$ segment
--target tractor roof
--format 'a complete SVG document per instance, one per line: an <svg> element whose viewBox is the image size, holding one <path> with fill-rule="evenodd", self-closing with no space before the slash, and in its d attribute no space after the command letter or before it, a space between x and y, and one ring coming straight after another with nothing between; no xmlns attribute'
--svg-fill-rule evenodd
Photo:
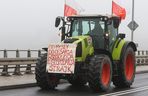
<svg viewBox="0 0 148 96"><path fill-rule="evenodd" d="M93 15L84 14L82 15L77 15L67 17L69 18L104 18L111 19L115 18L120 20L120 17L112 15L101 15L97 14Z"/></svg>

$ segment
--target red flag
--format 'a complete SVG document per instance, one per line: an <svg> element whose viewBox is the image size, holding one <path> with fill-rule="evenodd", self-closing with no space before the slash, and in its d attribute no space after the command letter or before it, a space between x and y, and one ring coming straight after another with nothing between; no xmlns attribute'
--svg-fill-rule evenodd
<svg viewBox="0 0 148 96"><path fill-rule="evenodd" d="M78 5L74 0L65 0L64 12L64 16L69 16L76 15L83 11L83 9L79 6Z"/></svg>
<svg viewBox="0 0 148 96"><path fill-rule="evenodd" d="M64 11L64 16L66 16L77 15L77 10L66 4L65 4L64 8L65 6Z"/></svg>
<svg viewBox="0 0 148 96"><path fill-rule="evenodd" d="M126 15L126 11L125 8L124 8L121 6L116 2L118 0L114 0L113 2L112 0L112 13L120 17L122 18L120 19L125 19Z"/></svg>

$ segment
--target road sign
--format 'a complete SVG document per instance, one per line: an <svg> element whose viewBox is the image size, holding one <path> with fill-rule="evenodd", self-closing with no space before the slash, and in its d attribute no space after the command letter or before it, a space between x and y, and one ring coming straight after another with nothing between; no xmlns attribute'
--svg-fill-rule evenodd
<svg viewBox="0 0 148 96"><path fill-rule="evenodd" d="M131 21L128 25L129 29L133 31L135 31L138 27L139 26L135 21Z"/></svg>

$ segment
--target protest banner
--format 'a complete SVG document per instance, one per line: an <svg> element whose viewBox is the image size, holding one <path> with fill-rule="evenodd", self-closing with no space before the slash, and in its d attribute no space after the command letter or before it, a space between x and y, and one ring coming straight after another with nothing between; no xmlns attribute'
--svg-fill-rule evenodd
<svg viewBox="0 0 148 96"><path fill-rule="evenodd" d="M76 48L76 44L65 44L61 43L59 44L51 44L48 46L48 50L47 63L47 71L50 73L64 73L69 74L74 73L75 63L75 58Z"/></svg>

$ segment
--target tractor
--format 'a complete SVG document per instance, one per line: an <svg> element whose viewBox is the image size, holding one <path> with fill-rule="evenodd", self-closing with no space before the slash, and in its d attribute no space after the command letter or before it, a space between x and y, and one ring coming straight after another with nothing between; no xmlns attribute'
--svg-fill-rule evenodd
<svg viewBox="0 0 148 96"><path fill-rule="evenodd" d="M58 27L61 32L61 42L56 44L49 44L49 48L43 48L46 52L38 58L35 70L35 76L38 86L42 89L55 89L60 82L61 79L65 79L73 86L81 86L88 85L92 91L97 92L106 92L110 87L112 81L113 85L118 88L130 88L134 81L135 75L135 52L138 50L134 42L124 40L126 34L122 33L118 33L118 29L121 22L121 18L117 16L109 15L74 15L76 16L62 17L57 17L55 21L55 27Z"/></svg>

